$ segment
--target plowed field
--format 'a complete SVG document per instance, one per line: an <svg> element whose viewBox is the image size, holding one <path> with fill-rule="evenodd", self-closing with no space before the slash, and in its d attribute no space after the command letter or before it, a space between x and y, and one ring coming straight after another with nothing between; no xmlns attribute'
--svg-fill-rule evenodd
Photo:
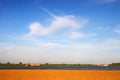
<svg viewBox="0 0 120 80"><path fill-rule="evenodd" d="M0 80L120 80L120 70L0 70Z"/></svg>

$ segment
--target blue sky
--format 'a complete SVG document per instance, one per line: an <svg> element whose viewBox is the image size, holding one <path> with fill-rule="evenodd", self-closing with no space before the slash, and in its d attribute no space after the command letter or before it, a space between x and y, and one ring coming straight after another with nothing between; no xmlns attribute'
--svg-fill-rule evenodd
<svg viewBox="0 0 120 80"><path fill-rule="evenodd" d="M29 62L34 63L47 63L45 62L54 63L105 63L120 62L120 0L0 0L0 55L0 61L3 62L19 62L21 61L27 63Z"/></svg>

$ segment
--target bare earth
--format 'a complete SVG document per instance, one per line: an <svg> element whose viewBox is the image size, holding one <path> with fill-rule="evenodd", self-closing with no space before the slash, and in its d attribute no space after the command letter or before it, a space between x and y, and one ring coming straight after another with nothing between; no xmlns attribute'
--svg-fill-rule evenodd
<svg viewBox="0 0 120 80"><path fill-rule="evenodd" d="M120 70L0 70L0 80L120 80Z"/></svg>

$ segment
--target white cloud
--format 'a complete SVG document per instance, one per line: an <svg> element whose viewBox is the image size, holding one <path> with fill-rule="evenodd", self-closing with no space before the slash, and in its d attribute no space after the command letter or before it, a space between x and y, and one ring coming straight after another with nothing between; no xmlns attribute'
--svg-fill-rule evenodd
<svg viewBox="0 0 120 80"><path fill-rule="evenodd" d="M96 33L92 33L88 34L77 32L71 32L70 34L70 38L73 39L79 39L91 37L98 35Z"/></svg>
<svg viewBox="0 0 120 80"><path fill-rule="evenodd" d="M119 34L120 34L120 24L116 25L118 26L114 26L117 27L112 31Z"/></svg>
<svg viewBox="0 0 120 80"><path fill-rule="evenodd" d="M85 34L78 32L72 32L70 36L72 39L78 39L86 37L85 36Z"/></svg>
<svg viewBox="0 0 120 80"><path fill-rule="evenodd" d="M79 27L81 27L81 25L79 25L78 21L77 23L77 19L76 21L74 16L58 16L60 17L56 17L53 19L52 20L50 24L46 23L48 25L46 26L42 26L42 24L38 22L34 22L29 25L30 32L25 35L25 36L29 37L33 36L31 37L38 36L42 36L49 35L60 29L64 28L75 29Z"/></svg>
<svg viewBox="0 0 120 80"><path fill-rule="evenodd" d="M109 63L116 60L116 61L120 61L119 59L120 53L119 55L120 47L120 41L118 40L113 39L109 39L104 42L97 44L67 44L53 43L49 42L45 43L46 42L42 42L38 44L35 44L39 46L29 46L11 45L6 45L0 49L1 56L0 61L7 62L7 61L14 62L20 62L18 61L27 62L31 62L44 63L48 62L53 63L85 63L105 63L104 60L106 60L106 62L110 62ZM95 60L94 62L89 61L91 60Z"/></svg>
<svg viewBox="0 0 120 80"><path fill-rule="evenodd" d="M46 29L38 22L33 22L33 23L29 25L30 32L24 36L36 36L43 35L47 34Z"/></svg>
<svg viewBox="0 0 120 80"><path fill-rule="evenodd" d="M120 30L114 30L114 32L120 34Z"/></svg>
<svg viewBox="0 0 120 80"><path fill-rule="evenodd" d="M50 26L50 30L53 31L58 30L58 29L66 27L75 28L81 27L82 26L78 24L80 23L76 22L78 21L74 19L76 19L75 16L68 15L68 16L55 17L52 22Z"/></svg>
<svg viewBox="0 0 120 80"><path fill-rule="evenodd" d="M63 45L59 43L55 42L57 43L53 42L40 42L35 44L38 46L40 46L46 48L54 48L59 47L59 48L63 47Z"/></svg>
<svg viewBox="0 0 120 80"><path fill-rule="evenodd" d="M116 50L116 49L120 50L120 41L116 39L107 39L101 44L96 45L96 48L102 50L110 50L108 51Z"/></svg>
<svg viewBox="0 0 120 80"><path fill-rule="evenodd" d="M42 9L47 12L51 17L52 15L52 19L50 19L50 22L46 22L45 24L46 26L42 26L45 25L43 24L39 22L34 22L29 25L30 32L26 34L23 36L24 38L27 37L34 37L47 36L53 34L58 31L64 29L67 31L65 32L68 33L69 33L71 32L67 32L68 31L74 31L78 29L79 28L80 28L85 25L88 21L88 19L78 20L78 18L76 16L72 15L57 16L52 13L49 11L43 8ZM61 33L62 35L62 30Z"/></svg>

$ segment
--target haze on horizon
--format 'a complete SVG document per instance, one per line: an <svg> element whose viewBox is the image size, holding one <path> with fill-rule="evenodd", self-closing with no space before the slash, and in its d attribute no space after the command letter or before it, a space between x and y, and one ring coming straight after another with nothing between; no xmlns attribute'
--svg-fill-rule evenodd
<svg viewBox="0 0 120 80"><path fill-rule="evenodd" d="M115 62L120 62L120 0L0 0L0 62L12 62L16 63L19 62L28 63L26 62L35 63L72 63L95 64L93 63L103 64Z"/></svg>

